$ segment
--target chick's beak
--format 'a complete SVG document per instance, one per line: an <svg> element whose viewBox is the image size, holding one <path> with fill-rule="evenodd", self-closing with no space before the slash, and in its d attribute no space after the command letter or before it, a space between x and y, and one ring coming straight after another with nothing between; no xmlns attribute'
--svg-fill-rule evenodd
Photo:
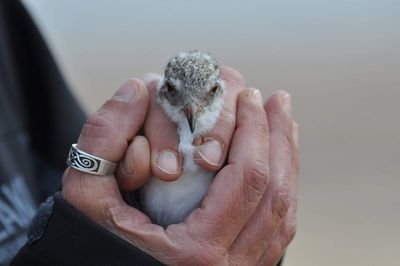
<svg viewBox="0 0 400 266"><path fill-rule="evenodd" d="M191 103L185 106L183 110L186 117L188 121L189 126L192 133L194 132L198 116L198 114L201 109L197 104Z"/></svg>

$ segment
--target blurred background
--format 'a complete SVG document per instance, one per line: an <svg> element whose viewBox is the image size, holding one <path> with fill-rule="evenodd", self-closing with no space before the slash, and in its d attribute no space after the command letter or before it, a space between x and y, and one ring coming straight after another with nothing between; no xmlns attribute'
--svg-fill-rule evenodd
<svg viewBox="0 0 400 266"><path fill-rule="evenodd" d="M94 111L129 77L140 77L147 72L161 72L168 59L182 50L198 49L210 52L223 64L237 68L244 76L248 85L261 89L266 99L276 89L288 90L293 96L293 113L300 126L301 166L298 224L298 234L288 250L285 265L400 265L400 48L400 1L374 0L320 1L211 1L155 0L151 1L63 0L24 0L43 32L70 86L88 112Z"/></svg>

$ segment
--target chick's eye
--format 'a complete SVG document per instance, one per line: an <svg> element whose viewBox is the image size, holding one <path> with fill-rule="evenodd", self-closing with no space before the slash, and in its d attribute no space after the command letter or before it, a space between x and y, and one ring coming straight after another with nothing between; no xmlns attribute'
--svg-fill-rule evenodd
<svg viewBox="0 0 400 266"><path fill-rule="evenodd" d="M176 93L176 89L171 83L167 82L166 81L166 86L168 93L172 94L170 95L175 95Z"/></svg>
<svg viewBox="0 0 400 266"><path fill-rule="evenodd" d="M218 93L219 87L220 86L216 85L213 87L212 88L209 92L209 93L211 96L215 94L217 91Z"/></svg>

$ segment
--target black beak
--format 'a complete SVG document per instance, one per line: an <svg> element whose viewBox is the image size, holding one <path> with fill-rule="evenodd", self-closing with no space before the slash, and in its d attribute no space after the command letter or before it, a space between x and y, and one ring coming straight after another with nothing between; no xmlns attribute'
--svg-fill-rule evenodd
<svg viewBox="0 0 400 266"><path fill-rule="evenodd" d="M194 132L197 120L197 113L199 109L198 106L197 106L193 104L189 104L184 107L184 112L186 117L188 121L189 126L192 133Z"/></svg>
<svg viewBox="0 0 400 266"><path fill-rule="evenodd" d="M190 129L192 133L194 132L196 124L196 119L192 116L188 116L190 117L187 117Z"/></svg>

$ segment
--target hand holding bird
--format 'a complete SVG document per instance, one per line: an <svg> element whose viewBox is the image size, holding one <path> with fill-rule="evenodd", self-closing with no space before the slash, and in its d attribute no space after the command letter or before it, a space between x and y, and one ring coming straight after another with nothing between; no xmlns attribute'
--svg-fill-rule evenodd
<svg viewBox="0 0 400 266"><path fill-rule="evenodd" d="M195 161L194 155L196 148L192 142L211 130L219 117L224 101L225 84L220 77L219 67L215 59L208 54L197 51L180 53L169 61L166 67L164 76L160 79L155 96L157 102L161 107L169 120L176 124L179 137L178 149L183 158L183 173L174 181L165 181L153 176L139 192L139 203L142 211L148 215L153 222L165 227L171 224L182 222L192 210L198 207L214 177L216 173L200 168Z"/></svg>
<svg viewBox="0 0 400 266"><path fill-rule="evenodd" d="M171 123L155 99L157 81L148 81L149 92L141 80L129 79L95 114L91 115L84 127L78 141L79 149L108 160L119 162L116 174L99 178L67 168L63 178L62 196L77 209L104 227L137 247L164 264L183 265L275 265L295 234L296 200L296 188L298 169L297 127L290 114L290 99L287 93L279 92L272 95L263 108L259 91L245 88L243 80L236 70L221 67L221 77L228 89L224 99L224 106L213 129L194 142L197 147L194 157L198 165L205 169L215 171L221 168L225 159L228 163L220 170L209 188L200 208L195 209L182 223L169 226L165 229L152 223L142 212L126 204L120 191L131 191L141 187L153 172L163 180L174 180L182 174L182 159L178 155L179 141L175 124ZM162 165L159 160L167 151L177 156L167 157L167 161L176 163ZM145 137L138 134L144 125ZM161 166L174 165L164 171ZM212 153L205 151L211 146Z"/></svg>

